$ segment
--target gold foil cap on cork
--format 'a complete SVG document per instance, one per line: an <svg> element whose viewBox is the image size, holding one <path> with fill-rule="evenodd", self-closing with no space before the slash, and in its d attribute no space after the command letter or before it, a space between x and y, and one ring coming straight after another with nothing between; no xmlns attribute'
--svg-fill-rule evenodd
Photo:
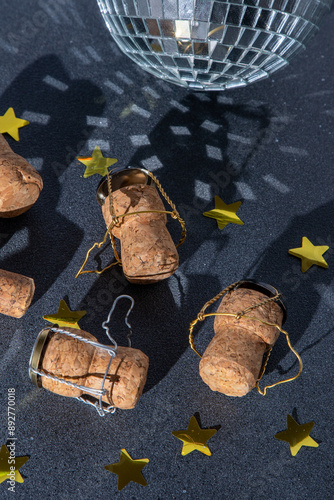
<svg viewBox="0 0 334 500"><path fill-rule="evenodd" d="M152 185L153 180L148 174L147 176L146 170L138 167L130 167L114 169L110 175L112 191L115 191L122 188L127 186L139 184L144 185ZM106 175L100 182L97 189L97 195L96 193L97 200L100 206L103 206L108 195L108 178Z"/></svg>
<svg viewBox="0 0 334 500"><path fill-rule="evenodd" d="M50 332L50 328L46 328L41 331L36 339L35 343L33 347L29 363L29 375L31 380L38 388L42 388L41 376L34 372L34 370L38 370L40 365L41 360L43 351L46 346L46 342Z"/></svg>

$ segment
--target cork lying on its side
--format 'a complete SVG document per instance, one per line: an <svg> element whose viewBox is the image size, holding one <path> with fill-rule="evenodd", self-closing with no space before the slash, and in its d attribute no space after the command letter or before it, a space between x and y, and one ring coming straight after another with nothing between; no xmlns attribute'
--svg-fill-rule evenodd
<svg viewBox="0 0 334 500"><path fill-rule="evenodd" d="M17 318L22 317L26 312L33 298L35 288L34 279L15 273L3 270L0 270L0 313Z"/></svg>
<svg viewBox="0 0 334 500"><path fill-rule="evenodd" d="M38 172L22 157L12 151L4 137L0 133L0 217L7 218L15 217L27 211L37 200L43 187L42 179Z"/></svg>
<svg viewBox="0 0 334 500"><path fill-rule="evenodd" d="M215 336L207 348L200 362L199 368L202 379L213 390L232 396L243 396L254 388L260 372L265 352L274 345L280 333L278 329L264 324L259 321L243 317L238 320L234 317L226 316L216 316L214 324ZM238 288L224 296L216 312L225 313L238 313L249 307L253 306L269 297L258 291L245 288ZM279 305L274 302L270 302L253 310L246 315L281 326L283 317L283 312Z"/></svg>
<svg viewBox="0 0 334 500"><path fill-rule="evenodd" d="M84 385L92 358L95 350L94 346L72 338L60 333L53 333L46 346L40 367L45 372L78 385ZM46 389L57 394L70 397L78 397L82 395L83 391L56 381L43 377L41 377L42 386ZM65 328L69 332L81 336L93 341L97 341L95 337L89 333L84 331L70 328Z"/></svg>
<svg viewBox="0 0 334 500"><path fill-rule="evenodd" d="M107 393L103 400L109 404L121 409L132 409L138 401L142 393L146 380L148 368L148 357L140 350L128 347L124 347L118 346L116 357L113 359L105 385ZM91 387L95 388L100 386L110 358L109 354L105 351L98 348L93 357L89 370L89 375L85 383L85 387Z"/></svg>
<svg viewBox="0 0 334 500"><path fill-rule="evenodd" d="M62 379L88 388L101 389L101 384L111 357L107 351L93 346L84 342L59 333L53 333L46 346L40 367L43 371ZM136 405L142 393L146 380L149 361L147 356L140 350L126 347L117 347L117 353L112 362L104 386L106 393L101 399L106 403L122 409L131 409ZM43 377L41 379L43 387L57 394L72 397L77 397L87 394L84 390L78 389L50 379ZM66 330L96 342L96 338L88 332L81 330L66 328Z"/></svg>
<svg viewBox="0 0 334 500"><path fill-rule="evenodd" d="M119 226L112 229L113 235L121 241L121 256L123 271L127 279L133 283L153 283L168 277L176 271L179 261L178 253L166 225L167 219L166 214L154 213L146 213L120 218ZM154 186L137 184L121 188L113 192L113 202L116 215L137 211L154 210L165 210L162 200ZM111 224L111 219L108 195L102 208L103 214L107 227Z"/></svg>

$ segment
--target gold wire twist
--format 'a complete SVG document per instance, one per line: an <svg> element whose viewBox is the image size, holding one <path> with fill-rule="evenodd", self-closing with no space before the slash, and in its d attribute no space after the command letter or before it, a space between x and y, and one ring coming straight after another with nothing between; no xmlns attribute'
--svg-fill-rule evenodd
<svg viewBox="0 0 334 500"><path fill-rule="evenodd" d="M138 211L126 213L117 216L115 212L112 193L112 185L109 170L107 175L109 202L109 209L112 220L104 236L103 240L99 243L95 242L93 246L89 249L82 265L76 275L75 278L82 274L87 274L91 273L102 274L103 272L117 264L122 265L122 262L117 251L115 239L112 233L112 228L119 224L119 219L129 216L147 213L154 213L169 214L173 219L177 219L181 225L182 231L181 237L176 247L177 248L183 244L186 238L187 233L184 220L181 217L175 205L162 187L159 181L153 173L145 169L145 173L152 178L161 194L172 209L172 211L160 210L154 210ZM83 270L89 258L90 254L94 248L101 248L105 243L108 235L109 235L116 261L107 266L100 271L96 270Z"/></svg>
<svg viewBox="0 0 334 500"><path fill-rule="evenodd" d="M175 205L162 187L161 183L159 181L155 175L151 172L147 170L145 170L148 175L152 178L161 194L173 210L172 212L168 211L166 211L163 213L170 214L173 219L177 219L181 225L182 231L181 237L178 244L176 245L176 249L177 248L183 244L186 238L187 233L184 220L181 217ZM154 212L156 211L151 211Z"/></svg>
<svg viewBox="0 0 334 500"><path fill-rule="evenodd" d="M113 199L112 192L112 184L109 170L107 170L107 183L108 187L109 203L109 209L111 217L116 219L116 215L114 209Z"/></svg>
<svg viewBox="0 0 334 500"><path fill-rule="evenodd" d="M266 304L278 300L282 295L275 289L276 293L273 297L267 298L253 306L251 306L236 314L232 313L205 313L205 310L224 295L235 289L239 285L244 283L247 281L239 281L232 284L227 287L204 305L198 314L196 319L191 322L189 328L189 343L194 352L201 358L203 358L194 345L193 331L196 324L200 321L204 321L205 318L213 316L225 316L234 317L237 321L242 317L252 320L258 321L265 325L275 327L282 333L285 335L288 346L296 357L299 363L299 371L295 376L276 382L270 385L265 386L263 390L260 390L259 383L263 376L273 347L270 347L267 352L264 360L257 380L255 385L258 391L261 395L265 396L268 389L284 383L292 381L298 378L302 372L303 368L302 358L292 346L288 332L282 329L278 324L265 321L253 316L245 315L249 312Z"/></svg>
<svg viewBox="0 0 334 500"><path fill-rule="evenodd" d="M109 197L109 209L111 217L115 224L116 226L119 222L119 221L115 213L113 200L112 191L112 185L111 178L109 170L107 172L108 191ZM109 234L114 254L115 257L117 262L116 263L112 263L112 265L105 268L103 269L105 270L110 267L117 264L122 265L122 263L117 251L115 239L110 229Z"/></svg>

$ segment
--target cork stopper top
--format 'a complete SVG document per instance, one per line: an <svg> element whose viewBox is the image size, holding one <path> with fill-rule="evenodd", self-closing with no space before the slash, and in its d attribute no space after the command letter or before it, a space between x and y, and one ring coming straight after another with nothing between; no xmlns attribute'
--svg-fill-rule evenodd
<svg viewBox="0 0 334 500"><path fill-rule="evenodd" d="M119 169L115 171L110 175L112 186L112 190L115 191L122 188L127 186L139 184L144 185L151 185L153 181L149 175L147 175L146 171L141 168L128 167L125 169ZM103 206L108 195L108 179L106 175L100 182L98 187L96 196L98 202L100 206Z"/></svg>
<svg viewBox="0 0 334 500"><path fill-rule="evenodd" d="M276 289L271 285L253 280L243 280L241 284L235 289L244 288L251 289L259 292L263 294L268 296L269 298L273 297L278 293ZM282 297L281 297L274 302L281 308L283 315L282 322L282 326L285 322L287 317L287 309L284 301Z"/></svg>

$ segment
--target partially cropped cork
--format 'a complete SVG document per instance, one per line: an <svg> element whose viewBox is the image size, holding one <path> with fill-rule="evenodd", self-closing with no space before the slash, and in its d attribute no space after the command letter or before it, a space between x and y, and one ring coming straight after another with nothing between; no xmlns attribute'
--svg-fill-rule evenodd
<svg viewBox="0 0 334 500"><path fill-rule="evenodd" d="M280 332L276 327L266 325L257 320L241 317L238 321L235 317L227 316L216 316L214 324L215 335L205 352L200 362L199 368L202 379L212 390L221 392L230 396L243 396L254 388L260 372L265 352L275 344ZM216 312L225 313L232 313L236 314L251 306L254 306L268 297L262 293L251 289L239 288L224 296ZM253 310L246 315L274 324L282 326L283 313L281 307L273 301Z"/></svg>
<svg viewBox="0 0 334 500"><path fill-rule="evenodd" d="M0 217L5 218L15 217L27 211L37 200L43 187L42 179L38 172L21 156L13 152L4 137L0 133Z"/></svg>
<svg viewBox="0 0 334 500"><path fill-rule="evenodd" d="M0 270L0 313L13 317L18 318L22 317L26 312L33 298L35 288L34 279L15 273L3 270Z"/></svg>
<svg viewBox="0 0 334 500"><path fill-rule="evenodd" d="M121 257L124 275L131 283L153 283L168 277L176 271L179 261L178 253L166 225L167 219L166 214L154 213L146 213L120 218L119 226L112 229L113 235L121 241ZM137 184L121 188L113 192L113 202L116 215L138 211L165 210L162 200L154 186ZM111 224L111 219L108 195L102 208L103 214L107 227Z"/></svg>
<svg viewBox="0 0 334 500"><path fill-rule="evenodd" d="M100 389L111 356L105 349L97 348L84 342L59 333L53 333L45 348L43 358L40 364L40 369L61 379L89 388ZM147 356L140 350L132 348L119 346L109 369L104 385L106 393L101 399L106 403L122 409L131 409L136 405L142 393L146 380L149 361ZM71 397L80 397L88 392L47 378L42 376L42 384L45 389L60 395ZM96 342L96 338L88 332L81 330L66 328L66 330Z"/></svg>

